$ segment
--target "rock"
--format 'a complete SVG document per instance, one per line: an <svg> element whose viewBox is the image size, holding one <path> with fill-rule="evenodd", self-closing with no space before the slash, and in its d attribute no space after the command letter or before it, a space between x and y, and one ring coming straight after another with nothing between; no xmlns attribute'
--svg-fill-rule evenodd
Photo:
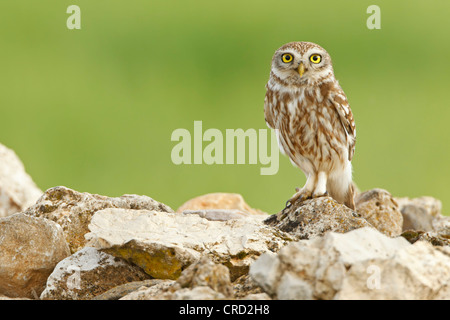
<svg viewBox="0 0 450 320"><path fill-rule="evenodd" d="M395 201L399 204L399 208L402 214L404 219L403 226L403 231L410 230L431 231L434 229L433 225L433 221L438 218L442 217L441 212L442 205L441 201L432 197L425 196L416 198L411 199L406 197L402 198L395 198Z"/></svg>
<svg viewBox="0 0 450 320"><path fill-rule="evenodd" d="M10 297L23 297L36 299L44 289L46 281L56 265L61 260L69 256L70 252L62 231L61 227L55 223L46 219L33 217L21 213L17 213L4 218L0 218L0 294Z"/></svg>
<svg viewBox="0 0 450 320"><path fill-rule="evenodd" d="M0 300L32 300L29 298L19 297L13 298L5 296L0 295Z"/></svg>
<svg viewBox="0 0 450 320"><path fill-rule="evenodd" d="M280 278L278 287L277 292L277 298L280 300L313 300L313 288L311 284L307 281L296 276L294 273L287 271Z"/></svg>
<svg viewBox="0 0 450 320"><path fill-rule="evenodd" d="M166 280L160 280L160 282L155 284L151 286L143 286L138 289L131 292L118 299L121 300L156 300L171 287L176 283L174 280L164 279Z"/></svg>
<svg viewBox="0 0 450 320"><path fill-rule="evenodd" d="M275 253L267 253L260 256L251 266L249 271L249 275L253 281L267 293L271 296L276 296L277 289L279 282L281 276L282 270L280 266L280 260Z"/></svg>
<svg viewBox="0 0 450 320"><path fill-rule="evenodd" d="M0 218L19 212L34 204L37 199L42 195L42 191L38 188L29 175L25 172L24 165L15 153L15 152L0 144L0 214Z"/></svg>
<svg viewBox="0 0 450 320"><path fill-rule="evenodd" d="M118 300L123 297L131 293L135 293L135 299L130 300L144 300L142 299L138 299L138 296L136 294L137 291L143 291L148 289L152 287L159 288L154 292L158 292L173 284L175 281L171 280L153 279L147 279L149 280L137 281L129 282L115 287L99 295L97 295L91 300Z"/></svg>
<svg viewBox="0 0 450 320"><path fill-rule="evenodd" d="M403 217L396 202L388 191L381 189L374 189L358 194L355 198L356 211L366 220L379 231L389 236L397 236L401 234L403 225Z"/></svg>
<svg viewBox="0 0 450 320"><path fill-rule="evenodd" d="M233 297L233 289L230 278L230 274L228 268L220 264L213 263L207 256L203 256L199 261L191 265L183 271L181 275L177 280L177 285L181 288L192 288L202 286L206 286L222 294L226 297Z"/></svg>
<svg viewBox="0 0 450 320"><path fill-rule="evenodd" d="M412 204L408 204L402 207L401 212L403 216L403 224L402 231L410 230L414 230L429 231L433 230L433 216L430 215L424 207L419 206Z"/></svg>
<svg viewBox="0 0 450 320"><path fill-rule="evenodd" d="M143 289L136 293L132 293L124 297L123 300L131 299L144 300L211 300L228 299L233 297L233 289L228 268L220 264L216 264L208 258L204 256L198 261L192 264L182 272L179 278L173 284L158 292L153 289Z"/></svg>
<svg viewBox="0 0 450 320"><path fill-rule="evenodd" d="M435 198L428 196L424 196L416 198L400 197L394 199L397 203L401 212L405 205L411 205L419 207L424 209L429 216L436 217L441 215L442 204L441 201Z"/></svg>
<svg viewBox="0 0 450 320"><path fill-rule="evenodd" d="M132 195L124 195L120 197L112 198L105 196L95 194L81 193L65 187L60 186L49 189L39 199L36 204L26 210L25 213L31 216L42 217L58 223L63 229L67 241L72 253L77 251L84 247L85 243L84 235L88 232L88 226L93 214L99 210L107 208L120 208L136 210L144 209L168 212L174 212L171 208L155 200L146 196Z"/></svg>
<svg viewBox="0 0 450 320"><path fill-rule="evenodd" d="M450 295L450 253L446 254L434 248L430 244L420 241L402 250L399 250L394 256L389 259L375 259L371 261L363 261L352 266L346 275L342 285L341 289L335 298L343 300L355 299L376 300L436 300L449 299ZM369 278L364 278L363 274L369 275ZM372 282L370 278L374 278L378 280Z"/></svg>
<svg viewBox="0 0 450 320"><path fill-rule="evenodd" d="M46 287L40 297L43 300L86 300L91 299L97 295L101 294L112 288L125 283L133 281L141 281L150 277L139 268L126 262L122 259L117 258L90 247L86 247L69 257L59 262L52 273L48 278Z"/></svg>
<svg viewBox="0 0 450 320"><path fill-rule="evenodd" d="M157 296L154 300L224 300L228 298L221 293L220 293L207 286L200 286L192 288L183 288L176 291L172 293L161 296Z"/></svg>
<svg viewBox="0 0 450 320"><path fill-rule="evenodd" d="M447 239L450 239L450 217L448 216L437 216L432 220L433 229L438 235Z"/></svg>
<svg viewBox="0 0 450 320"><path fill-rule="evenodd" d="M290 243L276 254L263 254L250 268L250 276L256 282L273 298L285 299L439 299L450 297L450 248L435 248L427 243L420 241L411 246L403 237L390 238L373 228L364 227L344 234L329 232L322 237Z"/></svg>
<svg viewBox="0 0 450 320"><path fill-rule="evenodd" d="M367 226L371 226L366 220L362 218L354 211L344 205L340 204L330 197L321 197L319 198L311 199L301 202L297 202L275 215L270 216L265 220L265 224L279 229L292 235L297 239L309 239L323 235L327 232L331 231L343 233L359 228Z"/></svg>
<svg viewBox="0 0 450 320"><path fill-rule="evenodd" d="M264 293L257 293L253 294L250 294L243 297L239 300L271 300L270 296L268 294Z"/></svg>
<svg viewBox="0 0 450 320"><path fill-rule="evenodd" d="M248 272L249 265L262 253L269 251L276 251L293 239L281 231L268 227L262 223L262 216L254 216L244 219L235 219L227 221L210 221L197 215L184 215L143 210L105 209L95 213L89 226L90 233L85 235L90 245L115 256L123 258L139 266L152 277L162 279L177 279L185 268L205 255L209 256L214 262L223 264L229 268L232 280Z"/></svg>
<svg viewBox="0 0 450 320"><path fill-rule="evenodd" d="M234 283L230 283L229 272L224 266L215 264L208 259L201 259L199 263L191 265L190 267L183 271L177 281L156 279L129 283L116 287L94 298L93 300L115 300L119 299L126 300L138 300L167 299L176 297L173 292L184 289L184 298L188 292L192 293L196 286L206 287L210 287L210 298L216 296L223 298L227 297L231 298L247 300L266 300L271 298L266 294L252 281L248 275L244 275L238 278Z"/></svg>
<svg viewBox="0 0 450 320"><path fill-rule="evenodd" d="M434 246L450 246L450 238L447 238L435 232L428 232L412 230L408 230L404 232L400 235L403 237L411 243L414 243L418 241L423 241L428 242Z"/></svg>
<svg viewBox="0 0 450 320"><path fill-rule="evenodd" d="M450 242L450 217L441 215L441 211L442 205L440 200L428 196L411 199L409 198L396 198L396 200L399 204L400 209L404 219L402 236L408 239L412 243L419 240L427 241L434 245L448 245Z"/></svg>
<svg viewBox="0 0 450 320"><path fill-rule="evenodd" d="M245 201L240 194L230 193L212 193L204 195L189 200L179 207L176 212L181 213L186 210L195 210L218 209L222 209L235 210L239 212L244 214L246 213L252 215L267 214L260 210L251 208Z"/></svg>
<svg viewBox="0 0 450 320"><path fill-rule="evenodd" d="M249 296L264 293L262 289L252 280L248 274L247 274L240 277L233 282L233 290L235 298L240 299L244 299Z"/></svg>
<svg viewBox="0 0 450 320"><path fill-rule="evenodd" d="M210 221L226 221L234 219L242 219L247 217L251 214L238 210L224 209L206 209L204 210L184 210L182 214L195 214Z"/></svg>

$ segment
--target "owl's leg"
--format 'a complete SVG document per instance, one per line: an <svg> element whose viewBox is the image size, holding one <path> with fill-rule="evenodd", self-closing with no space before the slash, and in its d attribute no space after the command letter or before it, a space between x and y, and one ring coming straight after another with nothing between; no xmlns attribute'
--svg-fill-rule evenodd
<svg viewBox="0 0 450 320"><path fill-rule="evenodd" d="M307 199L311 198L314 188L316 181L316 175L312 174L308 174L307 180L303 188L300 189L296 188L296 192L286 203L286 207L289 207L294 203L298 201L303 201Z"/></svg>
<svg viewBox="0 0 450 320"><path fill-rule="evenodd" d="M317 182L315 186L314 193L313 191L312 197L315 198L325 196L327 195L327 174L323 171L322 171L318 173L317 178Z"/></svg>

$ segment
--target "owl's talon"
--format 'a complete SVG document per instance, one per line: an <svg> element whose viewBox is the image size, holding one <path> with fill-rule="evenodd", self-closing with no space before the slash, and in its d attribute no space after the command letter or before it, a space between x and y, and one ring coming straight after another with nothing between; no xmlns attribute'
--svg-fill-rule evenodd
<svg viewBox="0 0 450 320"><path fill-rule="evenodd" d="M286 203L286 208L289 208L293 204L298 202L299 203L311 198L311 194L308 192L301 190L303 189L296 188L297 193L293 195Z"/></svg>
<svg viewBox="0 0 450 320"><path fill-rule="evenodd" d="M285 209L287 209L291 207L292 205L293 204L289 201L291 200L287 200L285 205Z"/></svg>
<svg viewBox="0 0 450 320"><path fill-rule="evenodd" d="M312 198L316 198L325 197L329 195L327 191L325 193L321 194L314 194L313 193Z"/></svg>

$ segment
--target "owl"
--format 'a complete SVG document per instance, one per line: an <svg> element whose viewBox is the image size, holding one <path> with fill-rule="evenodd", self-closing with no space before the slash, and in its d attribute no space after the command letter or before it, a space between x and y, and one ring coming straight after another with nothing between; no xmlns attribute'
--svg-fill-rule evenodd
<svg viewBox="0 0 450 320"><path fill-rule="evenodd" d="M319 45L309 42L292 42L284 45L275 52L272 59L270 75L266 88L264 107L265 119L268 126L275 130L281 152L288 156L293 165L301 169L308 179L302 189L296 188L296 192L286 204L287 207L298 201L328 195L351 209L355 209L354 200L354 189L352 181L352 168L351 161L355 152L356 133L355 122L347 98L335 77L330 55Z"/></svg>

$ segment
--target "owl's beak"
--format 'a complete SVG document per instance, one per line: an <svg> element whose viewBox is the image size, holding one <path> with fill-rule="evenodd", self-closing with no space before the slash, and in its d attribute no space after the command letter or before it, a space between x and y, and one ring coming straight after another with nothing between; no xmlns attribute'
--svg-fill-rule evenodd
<svg viewBox="0 0 450 320"><path fill-rule="evenodd" d="M298 72L300 76L301 77L302 77L305 71L305 68L303 62L301 62L297 70L298 70Z"/></svg>

